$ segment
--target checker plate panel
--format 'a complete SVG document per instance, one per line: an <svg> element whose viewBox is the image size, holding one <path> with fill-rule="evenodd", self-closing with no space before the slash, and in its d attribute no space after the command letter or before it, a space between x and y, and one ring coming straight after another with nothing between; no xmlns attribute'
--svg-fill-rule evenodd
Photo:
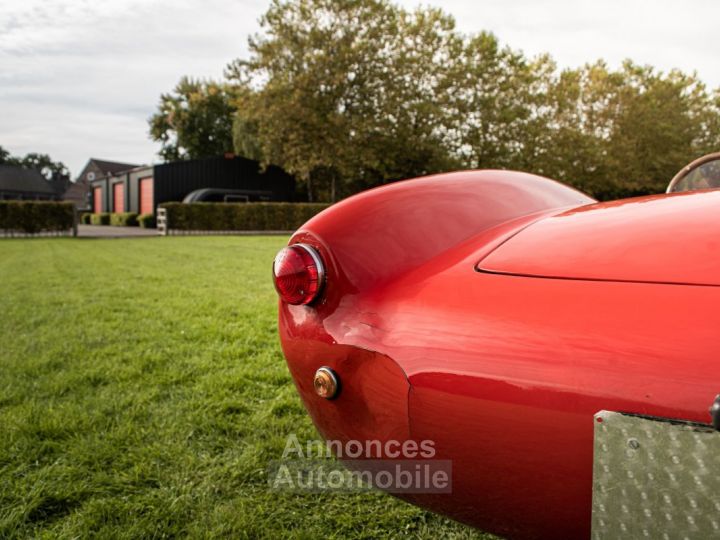
<svg viewBox="0 0 720 540"><path fill-rule="evenodd" d="M704 425L640 417L607 411L602 411L595 415L593 483L592 538L598 540L625 538L680 539L699 539L720 538L720 433Z"/></svg>

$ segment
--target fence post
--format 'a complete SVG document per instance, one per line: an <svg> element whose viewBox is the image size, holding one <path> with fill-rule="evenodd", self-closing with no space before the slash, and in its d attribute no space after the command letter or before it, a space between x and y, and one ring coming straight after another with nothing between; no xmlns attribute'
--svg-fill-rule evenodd
<svg viewBox="0 0 720 540"><path fill-rule="evenodd" d="M159 235L166 236L168 235L167 210L161 207L157 207L157 222L156 224Z"/></svg>

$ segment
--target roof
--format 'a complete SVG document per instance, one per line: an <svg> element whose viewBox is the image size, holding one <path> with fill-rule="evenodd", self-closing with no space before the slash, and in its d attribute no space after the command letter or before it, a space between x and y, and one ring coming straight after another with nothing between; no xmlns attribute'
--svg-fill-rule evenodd
<svg viewBox="0 0 720 540"><path fill-rule="evenodd" d="M9 165L0 165L0 191L9 191L27 193L34 193L48 195L55 195L55 191L51 185L42 175L39 171L32 169L27 169L22 167Z"/></svg>
<svg viewBox="0 0 720 540"><path fill-rule="evenodd" d="M63 200L74 202L77 208L85 208L89 206L88 199L89 188L86 183L76 182L70 184L70 185L63 195Z"/></svg>
<svg viewBox="0 0 720 540"><path fill-rule="evenodd" d="M126 163L102 160L94 158L90 158L90 161L94 163L98 168L100 168L105 175L112 175L121 172L138 167L140 165L134 164Z"/></svg>

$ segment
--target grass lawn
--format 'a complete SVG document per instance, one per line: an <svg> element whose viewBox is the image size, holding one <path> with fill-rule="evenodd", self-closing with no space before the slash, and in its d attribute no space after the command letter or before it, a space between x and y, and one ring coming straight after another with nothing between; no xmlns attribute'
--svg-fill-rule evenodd
<svg viewBox="0 0 720 540"><path fill-rule="evenodd" d="M276 298L270 279L270 262L286 237L188 237L113 240L53 239L0 240L0 538L37 537L163 538L176 536L254 538L400 537L406 534L426 538L484 538L472 530L379 493L347 494L280 494L267 490L267 462L280 458L288 435L295 432L301 441L317 437L290 380L276 335Z"/></svg>

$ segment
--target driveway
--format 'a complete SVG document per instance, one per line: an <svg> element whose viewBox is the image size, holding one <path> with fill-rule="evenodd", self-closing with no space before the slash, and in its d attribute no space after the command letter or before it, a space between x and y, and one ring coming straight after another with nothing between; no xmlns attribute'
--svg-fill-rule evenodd
<svg viewBox="0 0 720 540"><path fill-rule="evenodd" d="M84 225L80 224L78 227L78 237L83 238L120 238L143 237L157 237L158 233L156 229L149 229L138 227L106 226L90 225Z"/></svg>

